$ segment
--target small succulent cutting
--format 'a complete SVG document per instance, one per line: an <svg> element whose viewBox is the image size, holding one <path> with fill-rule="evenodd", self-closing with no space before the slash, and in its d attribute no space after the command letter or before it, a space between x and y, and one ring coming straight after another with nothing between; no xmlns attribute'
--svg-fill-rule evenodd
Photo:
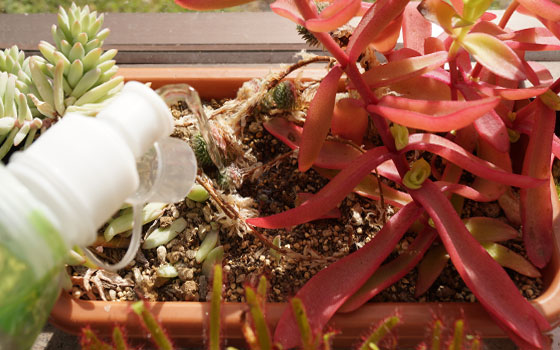
<svg viewBox="0 0 560 350"><path fill-rule="evenodd" d="M85 114L95 114L113 97L119 92L123 84L123 77L114 77L117 70L114 59L118 50L112 49L104 52L102 46L110 31L106 28L101 30L103 22L103 13L99 17L95 11L91 12L88 6L81 8L73 3L67 12L61 7L57 16L58 24L52 26L51 31L55 46L45 41L40 42L39 49L44 58L36 56L31 58L29 64L32 80L38 91L38 96L33 94L32 98L38 109L44 116L53 118L64 115L66 111L78 111Z"/></svg>

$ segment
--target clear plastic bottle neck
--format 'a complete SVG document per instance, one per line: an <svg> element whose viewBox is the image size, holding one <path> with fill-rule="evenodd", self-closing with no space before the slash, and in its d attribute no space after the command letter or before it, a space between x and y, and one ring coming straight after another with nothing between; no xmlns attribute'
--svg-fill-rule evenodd
<svg viewBox="0 0 560 350"><path fill-rule="evenodd" d="M26 150L12 156L8 169L39 199L48 205L56 218L56 225L69 247L76 245L84 247L94 242L98 228L117 211L126 200L137 205L150 201L174 202L184 198L194 183L196 172L196 160L193 152L185 142L168 137L173 129L173 119L167 105L153 90L141 83L131 82L126 84L119 96L95 118L74 114L68 114L52 127ZM132 246L132 258L139 247ZM139 244L139 227L135 236ZM116 269L104 263L101 267Z"/></svg>

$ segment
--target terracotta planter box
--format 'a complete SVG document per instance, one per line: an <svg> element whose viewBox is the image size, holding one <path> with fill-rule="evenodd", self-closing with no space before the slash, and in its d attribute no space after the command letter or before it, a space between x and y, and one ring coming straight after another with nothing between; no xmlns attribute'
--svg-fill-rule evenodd
<svg viewBox="0 0 560 350"><path fill-rule="evenodd" d="M330 322L331 327L341 332L334 339L335 346L355 344L369 327L398 309L403 321L397 328L399 344L404 345L416 344L419 340L423 340L426 334L426 326L432 319L433 313L451 322L457 317L464 316L471 331L485 338L506 338L505 334L491 319L479 303L370 303L355 312L348 314L337 314ZM201 96L208 98L233 97L243 82L256 77L262 77L271 70L267 67L263 68L218 67L220 68L122 68L120 72L126 79L152 83L154 89L166 84L188 83L198 90ZM130 312L130 302L112 302L76 300L65 294L59 298L50 316L50 322L69 333L78 334L84 326L89 326L103 336L109 336L114 326L118 324L125 325L127 334L130 338L145 338L146 334L139 324L135 315ZM149 303L149 307L159 319L176 345L202 345L204 341L205 328L210 308L209 302L155 302ZM560 237L557 233L555 242L556 248L552 261L543 271L543 277L546 290L534 303L538 310L544 314L554 327L560 324ZM241 331L241 317L246 308L242 303L225 303L222 310L223 326L222 330L228 345L244 344ZM287 304L283 303L269 303L267 307L267 317L271 327L275 325ZM307 69L303 77L319 77L325 74L323 70ZM556 211L555 225L560 229L560 216Z"/></svg>

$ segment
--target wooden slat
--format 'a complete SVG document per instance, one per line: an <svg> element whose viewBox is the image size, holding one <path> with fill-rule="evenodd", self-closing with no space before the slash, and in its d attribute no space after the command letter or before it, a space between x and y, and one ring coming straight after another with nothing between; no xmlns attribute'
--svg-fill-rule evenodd
<svg viewBox="0 0 560 350"><path fill-rule="evenodd" d="M119 50L117 60L119 64L204 64L287 63L295 61L293 55L303 49L320 54L318 48L310 48L298 35L292 22L271 12L214 13L106 13L104 26L112 30L105 44L105 48L115 48ZM50 27L56 22L56 14L0 14L0 49L16 44L29 55L38 53L37 45L40 40L51 41ZM515 14L510 21L510 28L517 29L540 25L536 19L521 15ZM548 62L560 62L560 51L554 52L527 52L527 59ZM500 16L502 11L494 11Z"/></svg>
<svg viewBox="0 0 560 350"><path fill-rule="evenodd" d="M320 52L315 48L311 48L298 36L293 23L271 12L249 13L106 13L104 27L111 28L111 33L105 43L104 48L115 48L119 50L117 60L119 64L137 64L141 63L162 64L271 63L294 62L294 54L304 49L314 52ZM55 14L33 14L29 15L11 14L0 14L0 49L16 44L29 55L38 53L37 45L40 40L52 42L50 28L56 21Z"/></svg>

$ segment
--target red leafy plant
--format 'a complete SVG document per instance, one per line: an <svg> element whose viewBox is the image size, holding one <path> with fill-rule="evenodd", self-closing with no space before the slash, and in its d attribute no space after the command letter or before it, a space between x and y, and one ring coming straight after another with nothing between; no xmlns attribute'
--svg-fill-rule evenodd
<svg viewBox="0 0 560 350"><path fill-rule="evenodd" d="M297 207L279 214L247 220L252 225L264 228L282 228L304 223L325 215L352 191L374 199L381 197L400 209L368 244L315 275L296 295L306 310L311 332L318 335L336 311L352 311L420 263L419 291L425 290L441 269L441 265L450 259L468 287L504 331L522 348L542 348L547 345L543 333L550 328L548 321L522 296L500 264L534 277L550 261L554 244L552 202L558 200L556 192L551 190L551 159L560 156L560 141L554 135L556 111L560 109L560 84L542 65L525 60L525 52L558 50L560 46L560 6L556 0L513 0L497 24L491 21L496 17L487 11L492 0L378 0L372 4L354 0L328 0L319 5L309 0L278 0L271 4L272 10L305 28L337 61L322 81L308 109L304 127L300 128L285 121L272 120L265 125L268 131L293 148L299 148L298 167L303 172L313 167L332 180L322 189ZM464 198L480 202L499 201L509 220L522 226L522 237L530 263L495 242L517 236L517 231L507 225L485 218L460 218ZM274 331L274 341L287 348L301 344L296 316L292 310L286 310ZM515 11L537 17L544 26L514 31L505 26ZM406 231L416 231L416 238L408 251L389 263L382 264ZM342 48L329 33L357 16L361 17L347 43ZM181 5L195 9L224 7L248 1L175 0ZM382 140L382 146L373 146L366 139L364 115ZM364 53L374 50L386 58L382 64L362 66ZM353 99L336 101L340 78L346 78L346 89ZM410 163L410 150L430 155L431 164L422 158ZM396 190L372 179L372 172L398 185ZM327 140L330 132L351 141L343 143ZM399 31L403 34L404 48L395 49ZM439 36L432 36L432 22L444 30ZM464 172L470 173L475 180L468 183L460 182ZM515 172L512 162L522 158L520 170ZM436 238L444 248L430 248ZM512 187L519 189L519 199L512 195ZM443 170L435 165L439 159L443 160Z"/></svg>

